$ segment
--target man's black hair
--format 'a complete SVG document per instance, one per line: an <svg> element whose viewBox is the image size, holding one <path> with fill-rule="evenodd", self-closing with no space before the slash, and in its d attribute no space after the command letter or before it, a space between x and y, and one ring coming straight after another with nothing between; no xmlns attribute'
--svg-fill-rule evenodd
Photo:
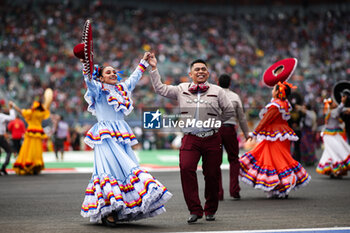
<svg viewBox="0 0 350 233"><path fill-rule="evenodd" d="M192 61L190 65L190 69L192 69L193 65L197 63L201 63L205 65L206 67L207 65L207 64L204 60L200 59L195 59L197 60Z"/></svg>
<svg viewBox="0 0 350 233"><path fill-rule="evenodd" d="M220 74L219 81L219 86L223 88L229 88L229 87L231 83L231 79L229 75L227 74L222 74L221 76Z"/></svg>

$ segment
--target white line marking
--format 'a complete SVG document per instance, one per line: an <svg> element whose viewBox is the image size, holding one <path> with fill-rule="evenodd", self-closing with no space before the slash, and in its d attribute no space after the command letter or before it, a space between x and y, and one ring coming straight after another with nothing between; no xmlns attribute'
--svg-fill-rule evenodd
<svg viewBox="0 0 350 233"><path fill-rule="evenodd" d="M337 232L342 233L350 233L350 227L335 227L333 228L313 228L293 229L289 229L261 230L253 230L233 231L206 231L205 233L264 233L264 232L268 233L291 232L308 232L315 233L319 232L328 233L334 232L335 233ZM202 233L204 232L174 232L177 233Z"/></svg>
<svg viewBox="0 0 350 233"><path fill-rule="evenodd" d="M155 156L158 157L156 158L163 162L179 162L179 156L177 155L167 155L161 154L163 155L159 155Z"/></svg>

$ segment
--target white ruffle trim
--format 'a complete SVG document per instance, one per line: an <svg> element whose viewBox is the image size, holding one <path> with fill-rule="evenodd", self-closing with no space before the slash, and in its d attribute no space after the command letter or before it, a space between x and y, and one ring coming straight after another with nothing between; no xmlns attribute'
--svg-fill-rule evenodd
<svg viewBox="0 0 350 233"><path fill-rule="evenodd" d="M109 94L105 95L107 96L107 101L109 105L114 105L114 108L116 112L121 111L125 114L123 115L129 115L134 108L133 106L133 102L131 98L131 94L129 90L126 87L124 83L119 83L116 85L121 85L126 93L126 97L130 98L129 99L129 108L122 104L120 104L125 102L125 101L124 97L119 93L115 89L118 88L115 86L114 89L113 89L103 88L102 91L105 91ZM116 100L110 101L108 100L111 98L116 98ZM106 86L105 83L104 86Z"/></svg>
<svg viewBox="0 0 350 233"><path fill-rule="evenodd" d="M277 133L275 137L268 136L259 134L255 136L253 134L251 135L257 139L257 141L269 140L267 141L274 141L278 140L282 141L286 140L293 141L297 141L299 140L298 136L294 135L290 135L288 134L282 135L281 133Z"/></svg>
<svg viewBox="0 0 350 233"><path fill-rule="evenodd" d="M292 109L292 107L288 101L289 100L285 100L288 102L288 111L284 111L286 110L282 108L279 104L272 102L271 102L264 107L260 112L259 115L260 119L262 119L264 115L268 110L269 107L273 106L277 107L282 116L282 119L287 120L291 119L290 118L290 112Z"/></svg>
<svg viewBox="0 0 350 233"><path fill-rule="evenodd" d="M91 115L96 115L96 112L94 104L95 103L89 92L90 92L88 89L84 96L85 101L88 103L88 107L87 110L93 114Z"/></svg>
<svg viewBox="0 0 350 233"><path fill-rule="evenodd" d="M101 135L101 140L95 141L96 140L92 140L86 137L84 139L84 143L85 143L90 147L93 149L94 148L96 144L102 144L102 141L107 138L112 138L116 141L123 144L130 144L130 146L134 146L134 145L138 144L138 143L137 139L131 140L130 139L114 138L109 135L103 135L102 137Z"/></svg>
<svg viewBox="0 0 350 233"><path fill-rule="evenodd" d="M119 103L125 103L125 100L123 96L115 90L112 91L106 88L102 89L102 91L107 92L106 98L107 98L107 103L110 105L114 105L114 109L116 112L121 111L126 115L130 114L133 109L134 109L130 91L127 90L124 83L117 84L123 86L124 90L126 93L126 95L129 99L129 108L122 104ZM96 115L96 112L94 104L95 104L95 100L91 97L90 90L88 89L84 96L85 101L89 104L87 110L93 114L91 115ZM108 101L111 97L116 99L112 101ZM106 86L106 84L103 85Z"/></svg>
<svg viewBox="0 0 350 233"><path fill-rule="evenodd" d="M253 166L250 162L248 167L249 171L253 170L252 172L244 173L241 168L240 173L240 180L255 189L263 190L266 194L268 199L274 197L283 198L287 196L291 190L297 190L305 186L310 182L311 178L311 176L307 174L307 178L301 183L297 184L298 178L297 173L293 172L290 174L288 178L280 178L278 174L274 175L279 177L278 178L279 182L272 186L273 185L269 186L264 185L264 183L257 183L246 177L246 174L255 174L256 176L256 171L252 168L254 165ZM257 180L265 180L267 184L268 183L274 179L268 179L268 177L264 174L258 174L259 178L254 178ZM284 182L285 184L287 180L288 182L286 183L292 184L282 192L280 190L276 190L275 188L281 185L285 187ZM307 173L304 168L302 168L305 172L306 173ZM302 172L299 174L303 174ZM243 165L246 166L248 165Z"/></svg>
<svg viewBox="0 0 350 233"><path fill-rule="evenodd" d="M113 139L117 142L124 144L129 144L132 146L138 144L138 142L135 135L125 121L99 121L87 132L85 138L84 137L84 142L92 148L94 148L95 144L102 144L103 140L106 139Z"/></svg>
<svg viewBox="0 0 350 233"><path fill-rule="evenodd" d="M119 184L112 186L110 182L106 182L102 188L100 183L93 184L95 179L99 178L100 182L104 180L105 177L108 177L110 181L115 180L111 175L103 174L98 176L94 176L88 185L87 189L93 190L94 194L92 195L86 195L82 206L89 207L88 211L81 210L81 215L84 217L90 217L90 222L98 222L105 216L109 215L112 211L116 213L118 221L132 221L158 215L165 212L164 204L172 197L172 194L161 184L153 177L149 173L141 172L136 177L140 180L132 184L130 180L136 176L133 174L129 175L125 182L118 182ZM120 190L119 185L123 185L124 187L131 186L135 189L125 192ZM126 203L133 203L138 201L141 196L141 205L135 205L129 208ZM155 182L144 184L151 180ZM107 199L110 203L106 204ZM90 209L91 206L95 207Z"/></svg>

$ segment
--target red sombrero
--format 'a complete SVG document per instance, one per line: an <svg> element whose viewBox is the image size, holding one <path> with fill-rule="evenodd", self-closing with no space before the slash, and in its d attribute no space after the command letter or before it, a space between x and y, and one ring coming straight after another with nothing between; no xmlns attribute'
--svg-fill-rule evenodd
<svg viewBox="0 0 350 233"><path fill-rule="evenodd" d="M270 66L264 73L263 76L263 81L267 86L272 87L278 83L279 82L287 81L292 75L297 65L297 59L295 58L288 58L279 61Z"/></svg>
<svg viewBox="0 0 350 233"><path fill-rule="evenodd" d="M91 20L87 19L84 25L84 26L82 38L82 43L79 44L74 47L73 51L75 56L79 58L79 59L83 59L83 62L84 70L90 78L91 78L93 71L93 42L92 33Z"/></svg>

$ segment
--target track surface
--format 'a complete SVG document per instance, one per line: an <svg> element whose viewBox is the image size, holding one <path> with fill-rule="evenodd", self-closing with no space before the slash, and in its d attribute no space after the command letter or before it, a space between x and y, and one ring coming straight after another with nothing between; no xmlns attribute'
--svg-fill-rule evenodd
<svg viewBox="0 0 350 233"><path fill-rule="evenodd" d="M27 232L85 232L170 232L236 231L249 230L319 228L350 227L350 178L346 177L340 180L330 179L329 177L316 174L314 167L306 168L312 177L311 182L305 187L299 190L290 192L289 199L283 200L267 200L263 192L241 184L241 192L242 200L234 201L228 196L228 170L223 171L225 195L225 200L221 202L216 216L217 220L213 222L207 222L203 219L192 225L188 225L186 221L189 214L183 198L179 175L179 171L165 172L150 172L166 186L175 196L166 204L167 212L157 217L129 223L122 223L116 228L107 228L98 224L93 224L80 216L80 209L86 187L91 175L87 173L61 174L43 174L36 176L20 176L14 175L0 176L0 232ZM200 182L201 198L204 194L203 175L198 171L198 178Z"/></svg>

